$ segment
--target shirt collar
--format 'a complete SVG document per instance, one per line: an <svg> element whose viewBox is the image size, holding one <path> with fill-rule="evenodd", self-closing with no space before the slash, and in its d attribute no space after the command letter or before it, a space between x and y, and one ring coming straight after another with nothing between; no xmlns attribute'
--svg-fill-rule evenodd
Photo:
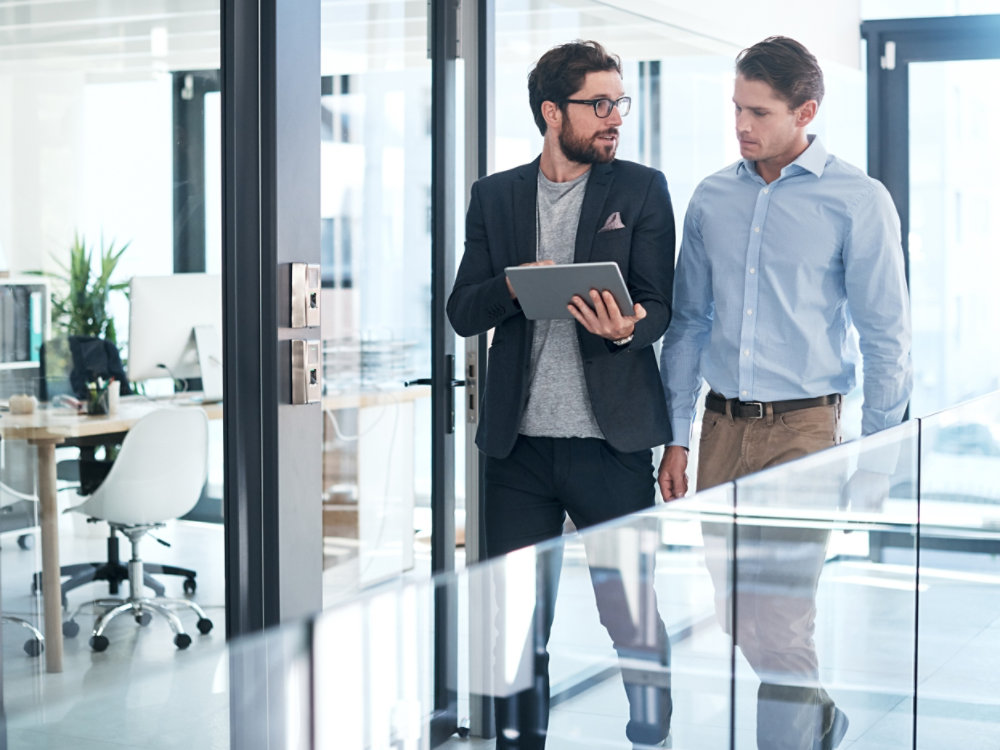
<svg viewBox="0 0 1000 750"><path fill-rule="evenodd" d="M809 145L794 161L782 170L782 176L794 172L809 171L818 177L822 177L828 154L822 143L815 134L808 134ZM737 169L738 174L742 173L759 178L754 165L754 161L743 158L738 162Z"/></svg>

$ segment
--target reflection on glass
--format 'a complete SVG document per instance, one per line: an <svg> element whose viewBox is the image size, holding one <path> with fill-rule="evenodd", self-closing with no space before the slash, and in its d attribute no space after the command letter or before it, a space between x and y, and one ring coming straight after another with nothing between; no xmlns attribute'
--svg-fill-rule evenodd
<svg viewBox="0 0 1000 750"><path fill-rule="evenodd" d="M718 611L753 676L746 672L743 661L737 667L741 687L737 694L747 694L756 677L756 748L836 748L847 736L854 707L845 704L851 693L838 689L838 671L826 660L839 658L841 643L856 643L854 637L844 638L860 624L848 618L830 594L862 571L856 582L863 597L883 574L870 556L873 538L891 537L901 549L912 580L904 582L902 603L913 596L914 530L918 513L911 493L917 425L908 423L858 442L845 444L736 481L736 526L717 524L705 527L707 561L716 587ZM863 644L880 655L865 674L866 690L908 691L914 617L912 604L878 626L884 631ZM734 562L721 551L734 546ZM868 546L856 544L867 535Z"/></svg>
<svg viewBox="0 0 1000 750"><path fill-rule="evenodd" d="M324 440L323 446L324 601L326 605L363 587L396 576L427 561L426 549L415 536L430 496L430 400L427 385L405 386L406 381L430 377L430 64L426 56L425 6L399 2L380 5L378 24L360 7L328 2L322 6L321 193L321 242Z"/></svg>
<svg viewBox="0 0 1000 750"><path fill-rule="evenodd" d="M993 736L1000 717L1000 702L995 686L997 642L995 606L1000 592L1000 404L1000 393L994 393L922 420L919 488L921 512L920 558L921 562L920 631L918 658L917 748L930 750L943 730L954 736Z"/></svg>
<svg viewBox="0 0 1000 750"><path fill-rule="evenodd" d="M1000 258L996 252L996 238L1000 232L1000 218L994 208L1000 198L996 182L981 165L998 163L1000 148L994 136L1000 121L1000 106L991 92L1000 71L998 59L916 63L909 64L910 214L909 254L914 336L915 386L910 413L920 417L1000 387L996 364L1000 359L1000 342L994 334L995 321L1000 319L1000 309L993 281L1000 272Z"/></svg>

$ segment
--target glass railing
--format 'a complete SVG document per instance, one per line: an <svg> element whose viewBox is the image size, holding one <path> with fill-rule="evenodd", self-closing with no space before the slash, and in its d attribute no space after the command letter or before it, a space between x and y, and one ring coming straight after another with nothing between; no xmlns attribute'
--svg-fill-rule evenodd
<svg viewBox="0 0 1000 750"><path fill-rule="evenodd" d="M5 665L6 748L64 747L225 748L494 748L495 716L508 739L529 737L545 728L549 750L651 747L669 730L668 748L919 748L990 747L1000 735L1000 690L996 689L1000 612L1000 393L650 510L430 580L387 583L302 622L225 644L212 636L176 653L165 642L152 660L148 648L113 665L108 653L89 655L83 674L40 675L21 690L18 672ZM443 628L448 635L446 653L433 652L434 633Z"/></svg>
<svg viewBox="0 0 1000 750"><path fill-rule="evenodd" d="M920 504L916 718L916 746L920 750L948 747L1000 746L1000 588L1000 394L995 393L921 420L918 493ZM891 560L895 539L885 539L885 558Z"/></svg>

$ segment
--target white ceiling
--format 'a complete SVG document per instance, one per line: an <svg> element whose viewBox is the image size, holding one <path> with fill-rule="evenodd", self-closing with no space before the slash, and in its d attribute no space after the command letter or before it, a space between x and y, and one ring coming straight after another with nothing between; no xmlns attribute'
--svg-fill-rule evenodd
<svg viewBox="0 0 1000 750"><path fill-rule="evenodd" d="M855 0L818 4L782 0L744 11L745 5L731 0L701 0L697 3L672 0L497 0L497 55L536 55L552 44L572 37L595 38L628 59L659 59L675 55L730 54L772 33L786 33L802 40L821 56L857 66L858 14ZM0 72L30 73L72 70L92 76L144 76L155 72L219 67L220 19L218 0L0 0ZM418 64L426 59L426 0L322 0L322 36L325 72L348 72L355 67L390 69Z"/></svg>

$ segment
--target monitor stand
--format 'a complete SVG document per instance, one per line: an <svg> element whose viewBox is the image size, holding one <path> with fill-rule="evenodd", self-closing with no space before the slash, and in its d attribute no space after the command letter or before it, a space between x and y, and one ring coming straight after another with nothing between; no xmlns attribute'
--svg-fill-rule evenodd
<svg viewBox="0 0 1000 750"><path fill-rule="evenodd" d="M202 383L203 395L203 401L208 403L222 401L223 395L222 356L221 344L217 329L212 325L199 325L193 327L192 332L195 342Z"/></svg>

